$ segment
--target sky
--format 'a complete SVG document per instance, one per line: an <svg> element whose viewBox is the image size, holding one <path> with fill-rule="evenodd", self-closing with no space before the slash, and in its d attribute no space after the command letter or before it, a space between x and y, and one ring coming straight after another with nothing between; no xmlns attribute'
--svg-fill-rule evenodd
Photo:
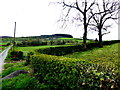
<svg viewBox="0 0 120 90"><path fill-rule="evenodd" d="M17 37L26 36L34 36L45 35L49 35L58 33L62 33L69 34L73 35L73 37L78 38L82 37L83 33L83 31L78 26L77 28L72 25L69 28L65 29L61 29L58 23L57 22L60 17L61 12L62 8L62 6L58 4L50 4L50 2L59 1L57 0L0 0L0 36L13 36L14 34L14 24L16 21L16 35ZM107 40L111 40L118 39L118 26L117 24L113 24L113 27L109 29L111 29L111 33L102 37L104 38L102 39ZM97 32L88 32L88 38L94 39L99 36L98 35Z"/></svg>

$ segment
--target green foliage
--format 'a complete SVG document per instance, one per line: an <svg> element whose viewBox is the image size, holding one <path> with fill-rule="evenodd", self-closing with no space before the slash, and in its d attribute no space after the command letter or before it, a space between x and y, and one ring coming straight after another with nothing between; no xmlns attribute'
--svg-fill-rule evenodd
<svg viewBox="0 0 120 90"><path fill-rule="evenodd" d="M23 52L24 52L24 56L27 56L27 53L32 52L33 52L37 49L42 49L46 48L55 47L68 46L73 46L71 45L51 45L53 46L49 45L45 45L47 46L34 46L22 47L16 47L15 50L19 50Z"/></svg>
<svg viewBox="0 0 120 90"><path fill-rule="evenodd" d="M36 38L38 39L33 39L23 40L20 42L17 41L17 46L21 46L19 47L23 46L21 47L30 46L37 46L50 45L59 45L72 44L78 44L82 42L82 40L74 38L65 38L51 39L42 39ZM89 41L88 39L87 42Z"/></svg>
<svg viewBox="0 0 120 90"><path fill-rule="evenodd" d="M41 49L36 50L37 52L45 54L52 55L60 56L64 55L75 52L82 50L82 45L78 45L74 46L69 46L63 47L65 46L57 47L53 47Z"/></svg>
<svg viewBox="0 0 120 90"><path fill-rule="evenodd" d="M87 88L85 89L92 88L90 89L100 88L98 89L106 87L107 88L111 88L114 84L114 88L117 87L118 83L120 83L118 75L118 72L115 71L117 70L116 68L112 68L106 67L100 65L92 64L83 60L77 59L67 58L54 56L41 54L42 55L37 56L35 55L31 57L31 65L34 72L34 74L39 81L42 86L43 84L43 89L73 89L75 88L81 90L81 88Z"/></svg>
<svg viewBox="0 0 120 90"><path fill-rule="evenodd" d="M26 65L29 65L30 63L30 58L33 54L34 56L34 52L29 52L27 55L26 61Z"/></svg>
<svg viewBox="0 0 120 90"><path fill-rule="evenodd" d="M53 47L41 49L36 50L37 52L45 54L52 55L60 56L72 53L77 52L89 50L96 48L100 47L99 46L99 43L96 42L92 43L87 43L87 47L85 50L82 45L77 45L69 46L63 47L65 46L57 47ZM113 44L119 42L119 40L115 41L106 41L102 43L105 45Z"/></svg>
<svg viewBox="0 0 120 90"><path fill-rule="evenodd" d="M36 50L37 52L45 54L52 55L60 56L72 53L81 51L85 51L85 50L82 45L80 43L80 45L66 46L57 47L53 47L41 49ZM97 43L88 43L87 45L87 49L86 50L90 50L91 49L99 46L99 44Z"/></svg>
<svg viewBox="0 0 120 90"><path fill-rule="evenodd" d="M31 77L25 74L21 74L18 76L13 78L7 79L2 81L2 90L26 90L24 89L29 90L35 90L35 86L37 83L37 82L34 77Z"/></svg>
<svg viewBox="0 0 120 90"><path fill-rule="evenodd" d="M46 40L39 39L35 40L23 41L19 43L17 43L17 46L36 46L49 45L65 45L66 42L63 40Z"/></svg>
<svg viewBox="0 0 120 90"><path fill-rule="evenodd" d="M5 70L6 69L15 65L15 63L8 63L4 65Z"/></svg>
<svg viewBox="0 0 120 90"><path fill-rule="evenodd" d="M21 51L11 51L10 54L10 58L13 60L18 60L23 59L23 52Z"/></svg>
<svg viewBox="0 0 120 90"><path fill-rule="evenodd" d="M6 46L12 45L11 44L11 43L7 43Z"/></svg>

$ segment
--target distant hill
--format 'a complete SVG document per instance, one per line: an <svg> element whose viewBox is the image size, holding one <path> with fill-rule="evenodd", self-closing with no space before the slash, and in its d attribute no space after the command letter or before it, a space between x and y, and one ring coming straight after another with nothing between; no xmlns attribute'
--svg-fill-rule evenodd
<svg viewBox="0 0 120 90"><path fill-rule="evenodd" d="M34 38L47 38L51 39L58 38L73 38L73 36L68 34L54 34L52 35L47 35L35 36L29 36L28 39L29 37Z"/></svg>
<svg viewBox="0 0 120 90"><path fill-rule="evenodd" d="M0 38L13 38L10 36L0 36Z"/></svg>
<svg viewBox="0 0 120 90"><path fill-rule="evenodd" d="M73 38L73 36L69 34L53 34L53 36L60 37L72 38Z"/></svg>
<svg viewBox="0 0 120 90"><path fill-rule="evenodd" d="M45 35L37 36L33 36L21 37L24 38L47 38L51 39L58 38L73 38L73 36L69 34L55 34L51 35ZM0 38L13 38L10 36L0 36Z"/></svg>

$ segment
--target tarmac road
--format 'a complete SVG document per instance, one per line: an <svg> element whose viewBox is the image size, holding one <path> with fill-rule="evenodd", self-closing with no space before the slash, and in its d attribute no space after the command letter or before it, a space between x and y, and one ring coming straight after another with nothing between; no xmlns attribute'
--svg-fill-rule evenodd
<svg viewBox="0 0 120 90"><path fill-rule="evenodd" d="M9 49L14 45L12 45L10 46L2 52L0 54L0 73L2 73L2 72L4 61L7 56Z"/></svg>

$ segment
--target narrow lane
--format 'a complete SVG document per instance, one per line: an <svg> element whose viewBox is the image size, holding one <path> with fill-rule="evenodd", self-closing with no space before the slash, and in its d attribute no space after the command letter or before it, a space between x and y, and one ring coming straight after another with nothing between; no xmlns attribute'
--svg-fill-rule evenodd
<svg viewBox="0 0 120 90"><path fill-rule="evenodd" d="M13 45L10 46L2 52L0 54L0 73L2 73L2 72L4 61L7 56L9 50L12 46Z"/></svg>

